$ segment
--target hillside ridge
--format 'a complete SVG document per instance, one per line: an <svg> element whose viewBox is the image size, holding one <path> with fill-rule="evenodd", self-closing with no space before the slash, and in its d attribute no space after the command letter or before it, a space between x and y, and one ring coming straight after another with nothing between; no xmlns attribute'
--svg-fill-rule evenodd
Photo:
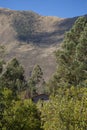
<svg viewBox="0 0 87 130"><path fill-rule="evenodd" d="M0 43L5 46L6 50L6 55L5 60L7 61L12 58L15 57L18 59L25 69L25 71L28 78L29 74L35 64L39 64L43 70L45 79L48 80L52 75L56 68L56 62L54 54L53 54L55 50L59 47L62 42L64 37L64 33L70 29L74 23L77 18L78 17L70 18L61 18L49 16L42 16L34 12L30 11L16 11L8 9L0 8Z"/></svg>

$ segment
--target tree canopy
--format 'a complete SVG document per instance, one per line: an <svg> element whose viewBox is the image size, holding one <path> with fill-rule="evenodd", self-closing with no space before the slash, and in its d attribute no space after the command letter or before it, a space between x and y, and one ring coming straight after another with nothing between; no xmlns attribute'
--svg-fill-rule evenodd
<svg viewBox="0 0 87 130"><path fill-rule="evenodd" d="M64 42L63 43L60 49L55 53L57 61L57 70L52 80L52 84L53 82L56 87L64 86L68 86L68 87L73 85L76 86L84 86L86 85L87 75L87 18L85 17L82 17L78 18L73 26L70 31L65 34Z"/></svg>
<svg viewBox="0 0 87 130"><path fill-rule="evenodd" d="M86 117L87 113L87 88L80 88L73 87L69 88L63 89L58 89L56 96L51 96L50 100L49 101L49 102L43 104L43 107L40 108L41 113L42 125L43 129L46 130L86 130L87 128L87 115Z"/></svg>

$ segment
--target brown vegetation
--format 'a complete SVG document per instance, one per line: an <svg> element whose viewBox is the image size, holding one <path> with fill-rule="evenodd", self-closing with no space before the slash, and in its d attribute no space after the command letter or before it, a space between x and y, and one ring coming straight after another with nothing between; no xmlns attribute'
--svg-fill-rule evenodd
<svg viewBox="0 0 87 130"><path fill-rule="evenodd" d="M46 80L52 75L55 70L56 66L56 62L53 53L59 46L59 45L62 41L64 37L64 33L70 29L74 22L77 18L64 19L62 18L45 16L41 16L31 11L15 11L7 9L2 9L1 7L0 12L0 43L4 45L5 45L6 50L7 50L5 59L7 60L13 58L13 57L17 57L20 61L24 67L26 71L26 73L27 77L35 64L39 64L42 68L44 73L44 76ZM23 41L19 39L18 40L18 35L15 29L14 24L14 19L17 19L25 13L30 17L31 16L34 18L33 23L34 29L34 33L32 33L32 36L29 42L25 41L27 40ZM30 26L31 28L33 27L31 26Z"/></svg>

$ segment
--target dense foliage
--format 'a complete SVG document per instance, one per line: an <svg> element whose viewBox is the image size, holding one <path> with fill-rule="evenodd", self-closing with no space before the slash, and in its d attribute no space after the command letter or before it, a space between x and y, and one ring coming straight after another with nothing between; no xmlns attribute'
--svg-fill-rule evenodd
<svg viewBox="0 0 87 130"><path fill-rule="evenodd" d="M54 75L53 79L50 80L48 84L47 84L49 88L49 92L51 95L49 101L47 102L40 101L37 105L32 102L31 99L25 99L25 91L30 93L30 97L27 98L30 98L36 95L41 93L46 92L44 86L45 88L46 84L43 78L43 74L42 70L39 65L36 65L31 73L28 82L25 78L24 74L24 70L16 58L13 59L9 62L3 67L4 62L3 61L3 56L4 48L0 46L0 129L3 130L58 130L86 130L87 128L87 18L83 17L80 17L75 23L75 24L70 31L66 33L65 37L64 42L61 47L61 49L56 52L56 55L58 66L56 73ZM20 30L17 30L20 36L24 36L25 40L30 35L31 31L24 27L23 23L22 24L20 20L18 22L20 21L20 25L23 25L23 27L21 31L25 31L20 33ZM26 23L27 21L28 16L25 17L25 13L23 21L24 19ZM19 26L16 22L16 27Z"/></svg>
<svg viewBox="0 0 87 130"><path fill-rule="evenodd" d="M5 100L4 98L5 108L3 113L3 117L0 123L0 128L3 130L23 130L21 129L26 130L41 130L40 125L41 127L40 120L40 119L38 111L35 104L30 101L32 100L23 100L25 101L17 100L17 101L9 99L10 98L8 94L6 98L6 93L9 93L9 91L6 92L6 89L4 92Z"/></svg>
<svg viewBox="0 0 87 130"><path fill-rule="evenodd" d="M37 93L40 94L45 92L45 82L43 78L43 73L41 67L39 65L35 65L33 69L30 77L28 82L29 86L29 89L31 93L31 96L37 95Z"/></svg>
<svg viewBox="0 0 87 130"><path fill-rule="evenodd" d="M25 91L27 89L28 85L27 81L25 80L24 71L23 67L21 66L16 58L14 58L8 63L4 69L3 68L3 63L1 59L1 63L0 80L0 129L3 130L37 130L41 130L41 127L40 114L37 109L36 105L30 100L32 99L27 99L27 101L24 97L24 95L23 91ZM21 95L22 93L22 97Z"/></svg>
<svg viewBox="0 0 87 130"><path fill-rule="evenodd" d="M51 97L49 101L49 102L43 104L43 108L42 106L39 108L41 111L42 126L44 130L86 130L87 128L87 18L85 17L80 17L75 23L74 25L70 31L66 33L64 41L60 49L56 52L57 64L58 64L56 73L54 74L53 79L50 80L48 84L49 89L52 96ZM73 87L70 86L75 86Z"/></svg>
<svg viewBox="0 0 87 130"><path fill-rule="evenodd" d="M56 52L57 64L58 64L56 73L53 78L52 81L50 90L55 89L55 90L59 87L67 86L69 87L73 85L76 86L86 86L87 74L87 18L83 17L79 17L70 31L66 33L65 37L64 42L61 47L61 49ZM52 87L54 83L55 88L52 88Z"/></svg>
<svg viewBox="0 0 87 130"><path fill-rule="evenodd" d="M78 88L72 87L69 89L61 89L61 87L58 91L56 96L52 96L51 99L40 108L42 114L41 119L42 117L42 123L44 130L86 130L87 128L87 88Z"/></svg>
<svg viewBox="0 0 87 130"><path fill-rule="evenodd" d="M0 81L3 87L10 88L12 91L14 96L16 96L20 91L21 93L21 89L22 90L26 87L26 83L24 75L24 70L22 66L21 66L16 58L13 58L7 65L5 70L3 71Z"/></svg>

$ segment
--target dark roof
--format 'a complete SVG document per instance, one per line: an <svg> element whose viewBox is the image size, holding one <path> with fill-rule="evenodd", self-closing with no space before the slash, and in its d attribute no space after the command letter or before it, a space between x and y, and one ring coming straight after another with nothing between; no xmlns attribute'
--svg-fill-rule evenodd
<svg viewBox="0 0 87 130"><path fill-rule="evenodd" d="M33 97L32 96L32 101L36 103L40 100L47 101L45 100L49 100L49 95L45 94L39 94L41 95L37 95Z"/></svg>

